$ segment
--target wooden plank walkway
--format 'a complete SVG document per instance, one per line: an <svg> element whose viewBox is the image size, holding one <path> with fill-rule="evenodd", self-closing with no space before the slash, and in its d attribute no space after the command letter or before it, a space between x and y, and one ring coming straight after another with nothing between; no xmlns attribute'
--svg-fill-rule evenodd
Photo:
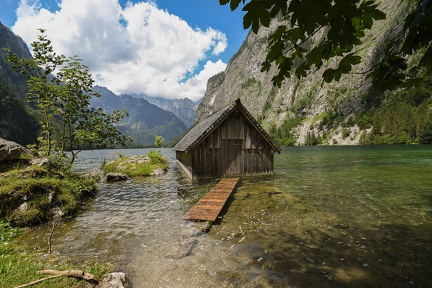
<svg viewBox="0 0 432 288"><path fill-rule="evenodd" d="M186 213L183 217L183 219L209 221L214 222L217 218L219 214L229 197L233 191L236 185L240 178L224 178L217 184Z"/></svg>

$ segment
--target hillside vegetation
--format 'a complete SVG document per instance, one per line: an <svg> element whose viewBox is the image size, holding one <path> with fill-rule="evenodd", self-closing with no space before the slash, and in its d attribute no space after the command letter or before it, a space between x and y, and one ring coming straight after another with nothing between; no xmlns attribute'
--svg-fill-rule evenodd
<svg viewBox="0 0 432 288"><path fill-rule="evenodd" d="M406 58L407 66L403 68L417 81L415 86L410 88L401 88L391 92L385 92L375 89L372 79L365 76L373 69L400 36L405 18L414 7L414 2L397 0L381 1L378 8L386 14L386 19L375 21L371 30L367 30L362 43L355 51L362 59L359 64L351 67L349 72L341 76L340 80L327 83L323 78L323 72L335 64L333 60L325 60L321 68L309 71L300 79L294 76L283 81L281 87L273 86L272 77L278 73L274 65L270 68L268 73L260 71L268 53L268 38L278 27L281 22L274 18L268 27L261 27L256 34L250 32L239 51L232 57L225 71L212 77L208 83L206 93L197 111L197 120L200 121L209 115L239 98L250 112L277 141L280 145L320 145L381 144L410 143L431 143L432 91L432 81L431 70L420 65L425 51L421 49ZM320 31L304 44L312 47L324 37L324 32ZM398 81L396 73L394 81Z"/></svg>

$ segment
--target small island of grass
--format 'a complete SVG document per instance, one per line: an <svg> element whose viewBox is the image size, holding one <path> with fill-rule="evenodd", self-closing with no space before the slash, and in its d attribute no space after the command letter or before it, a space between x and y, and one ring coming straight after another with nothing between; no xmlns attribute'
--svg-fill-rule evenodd
<svg viewBox="0 0 432 288"><path fill-rule="evenodd" d="M135 155L130 157L126 157L120 153L118 158L112 162L104 163L102 168L105 175L112 173L120 173L125 175L128 177L144 177L151 176L160 175L166 172L169 167L167 158L159 153L158 151L151 151L144 155Z"/></svg>

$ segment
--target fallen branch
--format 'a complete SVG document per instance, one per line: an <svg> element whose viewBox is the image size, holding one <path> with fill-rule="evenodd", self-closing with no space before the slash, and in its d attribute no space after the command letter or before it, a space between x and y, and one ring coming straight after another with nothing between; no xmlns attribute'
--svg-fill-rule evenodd
<svg viewBox="0 0 432 288"><path fill-rule="evenodd" d="M87 273L81 270L66 270L62 271L56 270L41 270L37 272L40 274L49 274L53 275L64 276L73 277L86 280L89 281L96 281L94 277L94 275Z"/></svg>
<svg viewBox="0 0 432 288"><path fill-rule="evenodd" d="M97 285L98 281L94 278L94 275L85 272L81 270L67 270L63 271L55 270L41 270L37 272L40 274L49 274L54 275L25 284L18 286L14 287L17 288L21 288L30 286L47 280L63 276L70 277L74 277L79 279L83 279L92 283L96 283Z"/></svg>
<svg viewBox="0 0 432 288"><path fill-rule="evenodd" d="M50 256L52 251L51 247L51 244L52 236L54 232L55 226L55 222L53 222L52 227L48 240L48 253Z"/></svg>
<svg viewBox="0 0 432 288"><path fill-rule="evenodd" d="M50 279L57 278L62 276L64 275L54 275L56 276L52 276L44 278L31 282L18 286L14 287L15 288L19 288L28 287L33 285Z"/></svg>

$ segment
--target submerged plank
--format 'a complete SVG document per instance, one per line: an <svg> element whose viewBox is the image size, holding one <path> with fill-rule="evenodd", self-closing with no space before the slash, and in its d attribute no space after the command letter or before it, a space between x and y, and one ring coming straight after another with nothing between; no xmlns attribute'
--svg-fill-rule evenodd
<svg viewBox="0 0 432 288"><path fill-rule="evenodd" d="M183 219L209 221L214 222L217 218L219 214L229 197L233 191L236 185L240 178L225 178L220 181L187 212L183 217Z"/></svg>

